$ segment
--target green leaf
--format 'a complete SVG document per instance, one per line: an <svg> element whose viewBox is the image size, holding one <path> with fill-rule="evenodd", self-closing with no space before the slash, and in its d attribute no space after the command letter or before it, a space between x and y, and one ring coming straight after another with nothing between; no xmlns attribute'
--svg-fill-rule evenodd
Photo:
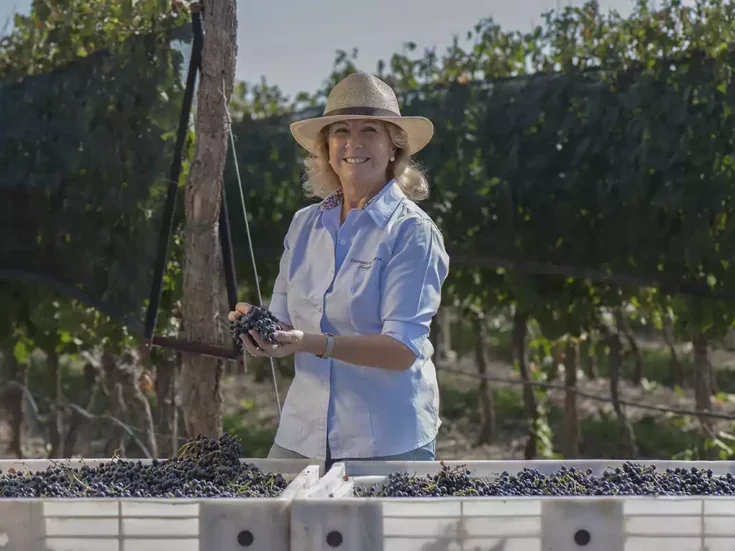
<svg viewBox="0 0 735 551"><path fill-rule="evenodd" d="M16 361L20 364L27 364L30 359L30 352L25 342L19 339L16 343L13 349L13 353Z"/></svg>

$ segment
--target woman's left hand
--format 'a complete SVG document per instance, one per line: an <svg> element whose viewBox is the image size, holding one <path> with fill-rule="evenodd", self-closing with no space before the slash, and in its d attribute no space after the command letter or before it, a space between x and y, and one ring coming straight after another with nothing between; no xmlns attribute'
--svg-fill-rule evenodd
<svg viewBox="0 0 735 551"><path fill-rule="evenodd" d="M258 345L259 349L255 347L246 335L242 335L241 339L246 350L253 356L281 358L291 355L298 351L304 336L302 331L295 329L284 331L275 331L274 336L279 344L271 344L264 341L256 330L250 330L249 333Z"/></svg>

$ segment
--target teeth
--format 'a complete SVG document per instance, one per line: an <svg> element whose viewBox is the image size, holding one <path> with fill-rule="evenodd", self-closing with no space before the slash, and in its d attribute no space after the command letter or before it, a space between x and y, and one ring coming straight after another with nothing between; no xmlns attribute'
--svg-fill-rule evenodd
<svg viewBox="0 0 735 551"><path fill-rule="evenodd" d="M359 157L351 157L349 158L345 158L345 161L350 164L361 164L367 161L368 160L367 158Z"/></svg>

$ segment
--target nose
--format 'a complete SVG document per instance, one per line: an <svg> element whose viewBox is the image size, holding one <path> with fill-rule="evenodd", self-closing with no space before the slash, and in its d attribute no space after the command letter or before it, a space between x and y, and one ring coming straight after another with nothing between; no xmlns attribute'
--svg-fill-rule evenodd
<svg viewBox="0 0 735 551"><path fill-rule="evenodd" d="M363 146L359 129L351 128L349 133L348 142L347 146L356 150L362 148Z"/></svg>

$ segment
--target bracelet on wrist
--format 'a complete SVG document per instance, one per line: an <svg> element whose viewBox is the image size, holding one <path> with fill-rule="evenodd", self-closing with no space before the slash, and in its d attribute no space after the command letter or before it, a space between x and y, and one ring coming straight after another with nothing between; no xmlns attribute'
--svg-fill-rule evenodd
<svg viewBox="0 0 735 551"><path fill-rule="evenodd" d="M325 333L326 341L325 351L320 355L316 356L322 359L327 359L331 357L333 352L334 346L334 335L327 333Z"/></svg>

